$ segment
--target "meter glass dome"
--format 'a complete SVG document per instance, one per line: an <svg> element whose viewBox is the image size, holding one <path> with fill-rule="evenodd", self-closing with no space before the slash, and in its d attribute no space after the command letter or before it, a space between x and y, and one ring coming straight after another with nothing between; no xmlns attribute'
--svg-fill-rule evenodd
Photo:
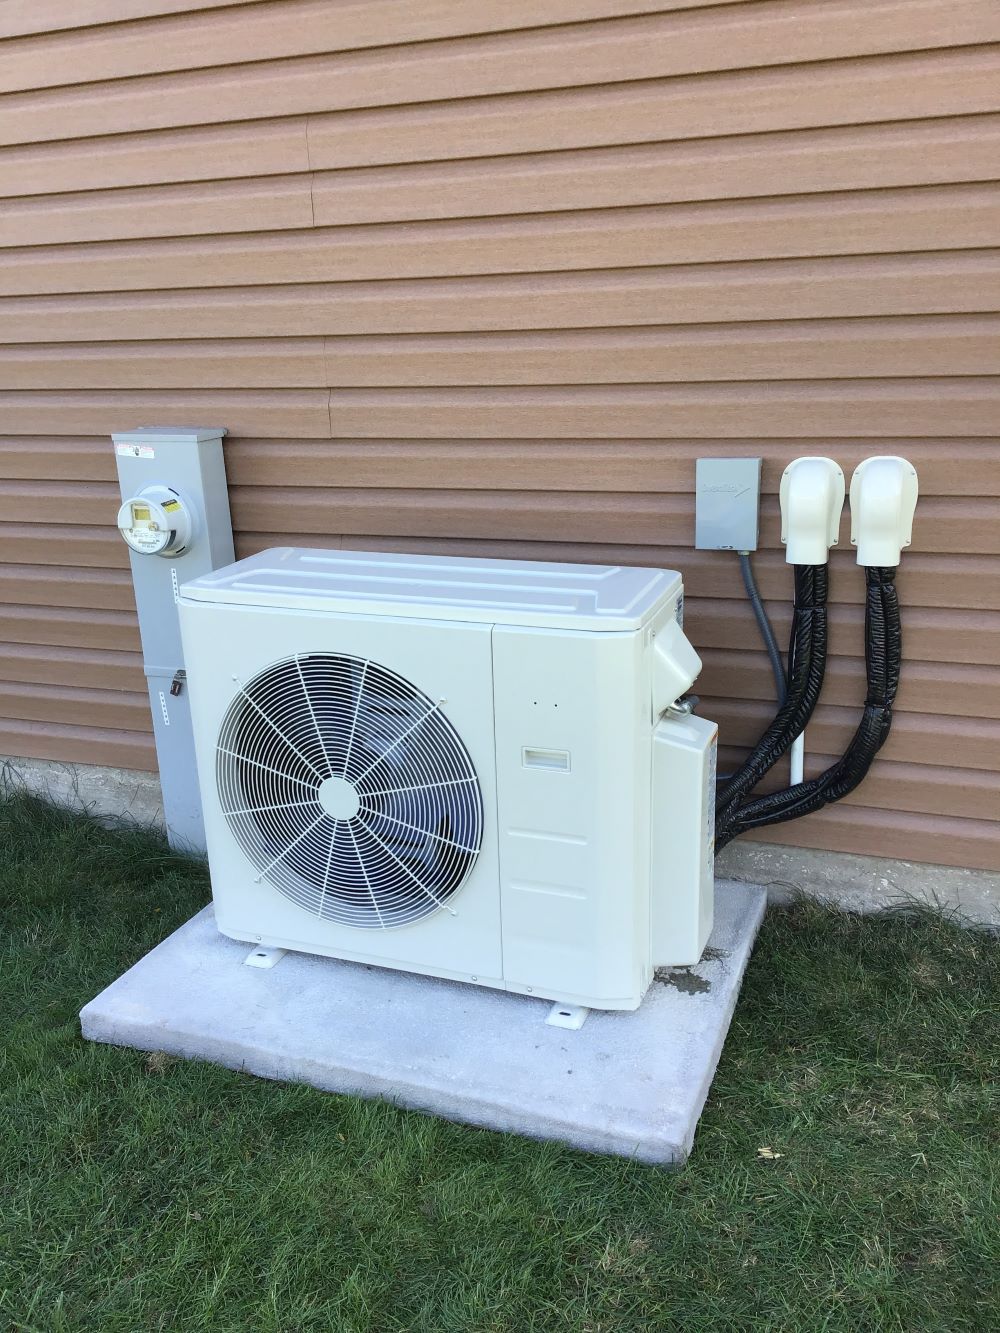
<svg viewBox="0 0 1000 1333"><path fill-rule="evenodd" d="M189 512L178 494L167 486L153 486L126 500L119 510L118 526L124 539L131 549L141 554L175 555L185 550L191 541L192 526Z"/></svg>

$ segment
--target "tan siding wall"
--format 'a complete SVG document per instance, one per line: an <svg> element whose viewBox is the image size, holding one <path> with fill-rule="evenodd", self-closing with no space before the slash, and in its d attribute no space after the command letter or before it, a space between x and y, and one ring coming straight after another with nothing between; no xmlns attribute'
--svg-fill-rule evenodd
<svg viewBox="0 0 1000 1333"><path fill-rule="evenodd" d="M923 491L913 545L901 572L907 660L894 735L865 786L838 807L766 835L813 846L1000 869L1000 439L1000 9L994 0L673 0L343 0L7 0L0 11L0 751L145 768L154 764L126 553L110 526L117 492L107 434L146 421L224 423L239 554L281 542L667 564L685 571L691 633L705 657L704 710L721 720L726 761L751 740L771 709L771 679L730 557L691 551L693 460L700 453L762 454L766 461L760 582L784 633L789 582L778 541L776 485L785 461L804 452L831 452L847 469L872 452L903 452L919 466ZM834 562L834 659L807 745L815 772L853 729L863 689L861 581L845 550Z"/></svg>

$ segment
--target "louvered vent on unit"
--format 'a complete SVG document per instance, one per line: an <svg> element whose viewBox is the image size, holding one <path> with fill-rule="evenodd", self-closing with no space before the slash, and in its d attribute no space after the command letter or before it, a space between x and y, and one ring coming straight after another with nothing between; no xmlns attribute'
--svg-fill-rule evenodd
<svg viewBox="0 0 1000 1333"><path fill-rule="evenodd" d="M223 811L237 841L261 878L313 915L355 927L381 929L412 923L444 907L467 879L479 851L483 830L483 809L479 781L466 748L438 704L401 676L372 661L344 654L299 654L274 663L239 688L223 720L217 747L216 774Z"/></svg>

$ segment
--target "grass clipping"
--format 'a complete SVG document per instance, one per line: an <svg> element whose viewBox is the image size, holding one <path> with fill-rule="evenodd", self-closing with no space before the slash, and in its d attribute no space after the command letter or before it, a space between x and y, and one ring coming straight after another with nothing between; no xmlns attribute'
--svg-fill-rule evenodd
<svg viewBox="0 0 1000 1333"><path fill-rule="evenodd" d="M82 1005L207 900L205 868L170 853L155 834L112 828L17 795L0 803L0 1325L24 1333L181 1331L223 1333L452 1333L662 1333L667 1330L979 1330L998 1327L997 1119L1000 942L926 912L861 918L805 905L770 913L761 932L690 1164L676 1174L446 1123L378 1104L265 1082L205 1064L83 1043L76 1016Z"/></svg>

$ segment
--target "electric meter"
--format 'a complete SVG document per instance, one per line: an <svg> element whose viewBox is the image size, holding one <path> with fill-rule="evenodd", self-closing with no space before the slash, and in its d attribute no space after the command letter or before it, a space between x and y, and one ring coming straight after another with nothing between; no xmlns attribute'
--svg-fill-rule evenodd
<svg viewBox="0 0 1000 1333"><path fill-rule="evenodd" d="M164 485L153 485L146 488L124 502L119 510L117 523L122 536L131 549L141 554L178 555L186 549L192 539L192 521L190 512L177 492Z"/></svg>

